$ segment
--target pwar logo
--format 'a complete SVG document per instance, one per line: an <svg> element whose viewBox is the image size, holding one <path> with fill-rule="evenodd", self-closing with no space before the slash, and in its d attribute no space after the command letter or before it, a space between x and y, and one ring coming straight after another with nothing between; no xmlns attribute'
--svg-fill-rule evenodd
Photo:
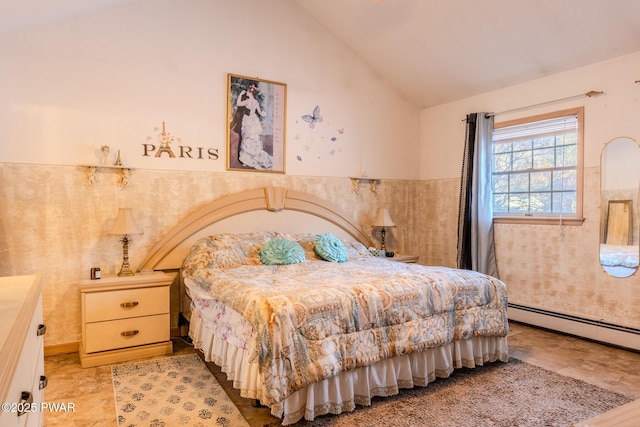
<svg viewBox="0 0 640 427"><path fill-rule="evenodd" d="M219 156L217 148L194 147L183 145L178 145L178 156L171 147L171 144L175 142L182 143L181 139L172 135L171 133L166 131L165 122L163 122L161 132L156 135L158 146L148 141L154 141L154 137L150 136L147 137L147 143L143 143L143 156L149 157L152 156L158 158L163 154L167 154L171 158L183 158L200 159L217 160ZM156 127L155 131L160 131Z"/></svg>

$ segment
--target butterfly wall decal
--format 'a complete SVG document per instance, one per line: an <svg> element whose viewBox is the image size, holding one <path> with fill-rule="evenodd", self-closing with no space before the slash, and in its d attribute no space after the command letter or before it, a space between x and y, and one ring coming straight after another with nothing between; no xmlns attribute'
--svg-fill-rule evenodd
<svg viewBox="0 0 640 427"><path fill-rule="evenodd" d="M312 115L306 115L306 114L302 116L302 119L309 124L309 128L314 129L316 123L322 123L323 119L321 115L320 114L320 108L317 104L314 109Z"/></svg>

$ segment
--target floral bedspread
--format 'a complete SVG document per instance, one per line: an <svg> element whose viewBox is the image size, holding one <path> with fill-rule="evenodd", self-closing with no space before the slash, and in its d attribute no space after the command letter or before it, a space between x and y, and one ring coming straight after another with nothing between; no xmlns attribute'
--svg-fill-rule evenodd
<svg viewBox="0 0 640 427"><path fill-rule="evenodd" d="M350 252L350 262L332 263L315 259L292 265L272 266L249 263L197 268L204 257L211 257L211 244L205 244L199 249L209 254L192 254L184 272L185 283L192 292L223 302L245 317L255 329L255 345L262 379L266 389L265 404L271 406L283 400L294 391L348 369L369 365L383 359L473 336L505 336L508 331L506 286L500 280L472 271L400 263L359 253Z"/></svg>

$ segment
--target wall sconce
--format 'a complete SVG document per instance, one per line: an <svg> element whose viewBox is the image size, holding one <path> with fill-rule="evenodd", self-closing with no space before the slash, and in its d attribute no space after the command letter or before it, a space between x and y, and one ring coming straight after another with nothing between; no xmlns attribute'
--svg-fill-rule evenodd
<svg viewBox="0 0 640 427"><path fill-rule="evenodd" d="M129 243L128 235L137 234L142 234L143 232L138 227L133 218L132 212L131 208L120 208L114 225L109 234L112 235L123 235L121 241L123 244L123 263L118 276L133 276L134 274L130 267L128 255L128 241Z"/></svg>
<svg viewBox="0 0 640 427"><path fill-rule="evenodd" d="M385 227L395 227L395 224L390 217L388 210L385 208L380 208L378 211L377 216L375 220L372 225L372 227L381 227L381 250L386 252L385 243L385 236L386 232Z"/></svg>

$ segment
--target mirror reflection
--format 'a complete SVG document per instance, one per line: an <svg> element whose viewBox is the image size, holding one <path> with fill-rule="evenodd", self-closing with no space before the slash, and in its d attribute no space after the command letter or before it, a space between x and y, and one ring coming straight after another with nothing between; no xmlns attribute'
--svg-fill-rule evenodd
<svg viewBox="0 0 640 427"><path fill-rule="evenodd" d="M605 271L615 277L629 277L637 271L640 252L638 241L639 228L638 223L638 194L640 182L640 148L633 138L621 137L609 141L604 147L601 157L601 206L600 263Z"/></svg>

